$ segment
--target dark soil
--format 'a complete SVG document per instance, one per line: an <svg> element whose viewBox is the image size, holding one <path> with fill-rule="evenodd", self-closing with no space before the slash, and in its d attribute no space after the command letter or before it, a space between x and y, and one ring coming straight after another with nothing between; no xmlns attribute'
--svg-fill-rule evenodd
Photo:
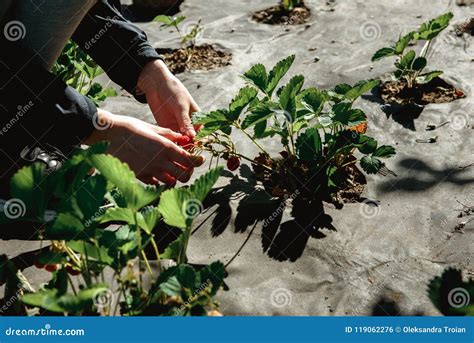
<svg viewBox="0 0 474 343"><path fill-rule="evenodd" d="M455 31L457 35L462 36L463 33L467 33L471 35L474 35L474 17L472 17L465 22L455 25Z"/></svg>
<svg viewBox="0 0 474 343"><path fill-rule="evenodd" d="M232 57L231 53L215 49L212 45L205 44L191 48L169 49L156 49L157 52L163 57L165 62L172 73L181 73L185 71L200 70L209 70L229 65L231 61Z"/></svg>
<svg viewBox="0 0 474 343"><path fill-rule="evenodd" d="M267 192L273 196L283 199L294 198L297 196L306 199L312 199L316 198L325 202L332 203L338 208L342 207L344 203L356 202L358 201L366 183L366 179L363 173L354 165L346 162L356 162L355 156L348 156L343 164L348 164L338 176L338 180L343 180L340 190L328 189L324 168L320 171L315 172L310 169L306 162L299 160L292 160L292 158L281 158L273 159L261 153L255 160L258 164L252 164L257 180L261 182ZM264 168L260 164L267 165L269 169ZM280 153L286 157L286 152Z"/></svg>
<svg viewBox="0 0 474 343"><path fill-rule="evenodd" d="M440 78L436 78L426 84L421 84L408 89L406 81L388 81L381 84L380 93L382 99L385 103L406 105L409 104L425 105L431 103L448 103L466 96L464 92Z"/></svg>
<svg viewBox="0 0 474 343"><path fill-rule="evenodd" d="M252 14L252 19L260 23L275 25L296 25L303 24L307 22L310 16L310 10L302 3L288 12L282 5L278 5L256 12Z"/></svg>

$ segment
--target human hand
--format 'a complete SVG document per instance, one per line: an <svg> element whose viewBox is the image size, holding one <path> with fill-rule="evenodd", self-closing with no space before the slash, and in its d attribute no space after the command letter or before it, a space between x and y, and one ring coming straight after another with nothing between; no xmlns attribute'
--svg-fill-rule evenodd
<svg viewBox="0 0 474 343"><path fill-rule="evenodd" d="M90 145L105 140L110 142L108 152L127 164L135 173L138 179L149 184L156 184L160 181L169 185L175 184L177 180L187 183L196 167L201 165L205 162L203 156L195 156L189 153L174 143L180 139L182 135L166 128L159 127L131 117L118 115L99 109L98 114L98 121L103 130L97 129L88 137L84 143Z"/></svg>
<svg viewBox="0 0 474 343"><path fill-rule="evenodd" d="M154 116L159 126L165 127L193 138L195 137L196 133L191 121L191 114L201 110L189 92L181 82L168 69L162 60L154 60L147 64L140 75L138 81L138 89L146 95L147 101Z"/></svg>

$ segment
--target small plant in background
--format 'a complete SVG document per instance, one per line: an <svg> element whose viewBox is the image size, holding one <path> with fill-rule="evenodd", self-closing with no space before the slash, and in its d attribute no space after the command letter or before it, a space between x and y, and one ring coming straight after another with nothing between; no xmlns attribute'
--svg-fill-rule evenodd
<svg viewBox="0 0 474 343"><path fill-rule="evenodd" d="M42 164L36 164L20 169L11 180L11 196L24 204L25 213L22 218L10 219L2 212L0 222L6 224L18 221L41 224L39 238L51 241L51 245L37 254L35 265L52 273L52 280L36 291L30 288L25 289L17 279L20 274L4 256L0 268L0 282L6 282L9 287L8 294L18 291L20 295L11 310L15 313L37 313L38 309L70 315L141 315L145 314L162 315L206 315L208 311L217 308L213 298L222 286L225 275L224 266L219 262L197 268L189 264L186 253L194 220L200 212L203 200L219 177L220 169L214 169L199 178L190 187L175 189L145 185L139 182L127 165L105 153L107 144L100 143L85 150L79 150L56 171L47 175ZM160 252L157 243L165 223L179 231L177 239ZM158 267L154 271L145 251L152 251ZM174 260L176 265L167 269L160 263L164 259ZM144 285L144 273L153 283L147 290ZM90 176L90 168L95 168L96 172ZM107 281L111 274L114 282ZM114 229L110 224L119 224Z"/></svg>
<svg viewBox="0 0 474 343"><path fill-rule="evenodd" d="M461 270L451 268L447 268L440 277L436 277L431 280L428 287L428 295L433 304L443 315L450 316L458 316L463 315L470 316L474 316L474 280L471 278L464 282Z"/></svg>
<svg viewBox="0 0 474 343"><path fill-rule="evenodd" d="M240 158L250 161L257 178L273 196L284 198L298 190L306 198L320 197L324 200L341 204L340 193L349 189L360 188L360 184L365 183L365 179L356 166L359 159L355 155L356 151L363 156L360 160L361 168L369 174L382 173L387 175L388 171L381 159L393 156L396 152L393 147L385 145L379 146L376 140L366 135L367 117L362 110L353 108L353 103L357 98L377 85L380 81L374 80L362 81L353 86L345 84L339 85L332 91L325 91L313 87L304 89L304 75L293 76L286 85L276 88L294 62L294 55L276 63L274 68L268 72L263 64L256 64L242 76L250 85L242 88L227 108L195 114L193 118L195 124L205 125L198 134L197 139L203 139L195 149L209 151L215 159L223 158L227 160L229 169L235 169ZM241 131L256 147L261 153L255 158L250 158L237 151L229 135L234 128ZM279 137L283 149L278 156L272 157L266 150L262 139Z"/></svg>
<svg viewBox="0 0 474 343"><path fill-rule="evenodd" d="M103 69L98 66L92 59L92 58L79 48L77 44L70 40L66 45L57 61L52 68L52 72L62 79L66 84L74 88L80 93L89 97L98 105L108 97L117 96L117 92L111 87L104 88L98 83L94 81L96 78L104 73Z"/></svg>
<svg viewBox="0 0 474 343"><path fill-rule="evenodd" d="M188 47L194 49L196 45L196 40L199 34L203 29L201 25L201 20L191 26L190 30L185 30L189 32L185 32L180 28L180 24L187 18L184 16L173 17L164 15L159 15L153 20L160 23L162 28L174 28L179 35L181 44L184 47Z"/></svg>
<svg viewBox="0 0 474 343"><path fill-rule="evenodd" d="M281 3L281 4L286 11L291 12L294 8L302 3L302 0L282 0Z"/></svg>
<svg viewBox="0 0 474 343"><path fill-rule="evenodd" d="M423 84L429 82L443 73L442 71L434 71L422 73L427 65L427 58L433 41L443 30L447 28L453 15L449 12L427 22L422 24L418 30L410 32L403 36L396 42L394 46L381 48L372 56L372 61L376 61L389 56L397 56L397 61L395 62L396 70L393 75L397 79L405 79L408 88L414 87L418 84ZM412 49L406 51L406 48L416 41L426 41L419 55Z"/></svg>

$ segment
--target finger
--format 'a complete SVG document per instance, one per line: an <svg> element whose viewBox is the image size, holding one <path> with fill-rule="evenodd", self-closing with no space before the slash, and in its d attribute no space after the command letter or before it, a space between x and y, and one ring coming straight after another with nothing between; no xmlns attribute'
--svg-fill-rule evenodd
<svg viewBox="0 0 474 343"><path fill-rule="evenodd" d="M190 137L193 138L197 135L192 124L189 109L187 110L182 110L180 114L178 116L177 120L180 127L180 131L181 133Z"/></svg>
<svg viewBox="0 0 474 343"><path fill-rule="evenodd" d="M172 130L168 128L160 127L156 125L150 124L148 122L148 124L154 131L155 132L161 136L162 136L174 142L182 136L181 134Z"/></svg>
<svg viewBox="0 0 474 343"><path fill-rule="evenodd" d="M198 167L202 165L203 164L205 160L203 156L195 155L193 155L182 149L176 146L175 149L170 149L169 152L168 156L169 160L170 160L179 164L186 168Z"/></svg>
<svg viewBox="0 0 474 343"><path fill-rule="evenodd" d="M185 182L189 180L191 176L192 170L192 168L188 169L183 168L173 163L168 161L169 162L164 162L162 165L163 170L168 174L182 182Z"/></svg>
<svg viewBox="0 0 474 343"><path fill-rule="evenodd" d="M153 185L157 185L159 184L159 180L156 177L148 175L146 176L139 177L139 179L143 182L147 184Z"/></svg>
<svg viewBox="0 0 474 343"><path fill-rule="evenodd" d="M174 186L176 183L176 179L167 173L165 172L160 172L153 176L153 178L154 178L165 184L169 186Z"/></svg>

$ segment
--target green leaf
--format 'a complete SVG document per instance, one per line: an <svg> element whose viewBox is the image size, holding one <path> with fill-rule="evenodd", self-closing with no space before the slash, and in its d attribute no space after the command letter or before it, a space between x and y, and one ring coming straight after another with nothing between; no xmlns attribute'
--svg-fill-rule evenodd
<svg viewBox="0 0 474 343"><path fill-rule="evenodd" d="M189 188L194 198L202 202L203 202L206 197L213 187L217 181L223 169L221 166L216 168L212 169L207 172L203 175L198 178Z"/></svg>
<svg viewBox="0 0 474 343"><path fill-rule="evenodd" d="M155 23L156 22L158 22L163 24L163 26L175 26L179 25L182 21L186 19L186 17L185 16L181 16L175 17L163 15L159 15L154 18Z"/></svg>
<svg viewBox="0 0 474 343"><path fill-rule="evenodd" d="M52 225L46 228L46 238L53 240L60 240L85 239L89 239L90 237L91 231L86 229L83 223L75 216L71 213L59 213L52 224Z"/></svg>
<svg viewBox="0 0 474 343"><path fill-rule="evenodd" d="M267 120L263 120L256 124L255 123L254 132L254 137L257 138L263 138L265 134L265 132L267 125Z"/></svg>
<svg viewBox="0 0 474 343"><path fill-rule="evenodd" d="M172 276L165 281L160 284L159 287L161 291L170 296L181 296L181 289L182 291L181 285L176 276Z"/></svg>
<svg viewBox="0 0 474 343"><path fill-rule="evenodd" d="M184 188L177 189L177 188L167 190L161 195L160 202L158 206L159 211L163 217L166 224L183 229L190 227L194 219L202 210L202 203L209 192L212 188L219 177L223 167L219 167L211 170L197 179L188 189Z"/></svg>
<svg viewBox="0 0 474 343"><path fill-rule="evenodd" d="M259 123L265 121L273 115L277 105L271 102L266 102L262 103L259 103L254 107L250 109L250 112L243 121L241 125L243 129L250 127Z"/></svg>
<svg viewBox="0 0 474 343"><path fill-rule="evenodd" d="M404 71L407 69L411 69L410 68L415 58L416 54L414 50L409 50L406 54L402 56L402 57L398 63L396 63L397 68Z"/></svg>
<svg viewBox="0 0 474 343"><path fill-rule="evenodd" d="M420 71L424 69L426 67L427 63L427 62L426 58L422 57L417 57L413 62L411 68L412 69L416 71Z"/></svg>
<svg viewBox="0 0 474 343"><path fill-rule="evenodd" d="M385 47L376 51L374 55L372 56L371 61L373 62L389 56L394 56L395 54L395 49L390 47Z"/></svg>
<svg viewBox="0 0 474 343"><path fill-rule="evenodd" d="M372 89L380 83L380 80L364 80L357 83L349 90L344 94L344 98L349 100L354 101L359 97Z"/></svg>
<svg viewBox="0 0 474 343"><path fill-rule="evenodd" d="M283 110L290 115L294 120L296 113L296 97L302 88L304 83L304 76L300 75L295 75L297 76L292 77L288 83L283 87L279 95L279 100L282 111Z"/></svg>
<svg viewBox="0 0 474 343"><path fill-rule="evenodd" d="M184 229L188 227L188 221L190 217L186 214L186 204L191 201L192 195L190 191L186 189L180 188L173 188L166 191L162 193L158 207L159 210L166 224L179 228ZM197 202L197 206L199 209L199 202Z"/></svg>
<svg viewBox="0 0 474 343"><path fill-rule="evenodd" d="M326 94L322 91L316 88L310 88L306 90L305 91L302 97L302 103L304 107L313 113L317 115L322 111L324 104L327 100L327 98Z"/></svg>
<svg viewBox="0 0 474 343"><path fill-rule="evenodd" d="M111 208L106 210L104 214L100 216L97 220L97 222L101 223L118 222L123 222L129 224L134 224L135 222L135 217L134 215L135 211L129 208Z"/></svg>
<svg viewBox="0 0 474 343"><path fill-rule="evenodd" d="M378 144L378 142L374 139L370 137L363 135L362 134L359 138L359 143L357 144L358 148L359 151L364 154L372 154L376 151Z"/></svg>
<svg viewBox="0 0 474 343"><path fill-rule="evenodd" d="M177 239L168 245L165 249L159 256L163 259L171 259L176 261L177 260L182 248L183 243L185 236L184 234L181 234Z"/></svg>
<svg viewBox="0 0 474 343"><path fill-rule="evenodd" d="M113 259L109 256L108 251L108 247L102 246L95 246L90 243L82 241L71 241L67 242L67 246L76 252L90 259L96 260L104 264L108 265L112 265Z"/></svg>
<svg viewBox="0 0 474 343"><path fill-rule="evenodd" d="M299 135L296 141L296 148L298 157L303 160L308 161L318 161L322 155L322 141L318 131L316 128L310 128L304 132Z"/></svg>
<svg viewBox="0 0 474 343"><path fill-rule="evenodd" d="M364 122L368 119L365 114L362 110L358 109L351 109L352 103L343 102L333 105L332 109L335 115L332 117L332 121L342 124L342 125L351 127L359 124Z"/></svg>
<svg viewBox="0 0 474 343"><path fill-rule="evenodd" d="M394 49L394 53L397 55L402 55L405 49L410 43L414 38L415 32L411 31L413 32L410 32L404 36L401 37L395 44Z"/></svg>
<svg viewBox="0 0 474 343"><path fill-rule="evenodd" d="M224 109L208 112L199 112L194 114L192 118L193 124L199 124L204 125L198 133L195 139L201 139L221 129L230 125L230 121L228 119L228 111Z"/></svg>
<svg viewBox="0 0 474 343"><path fill-rule="evenodd" d="M376 151L373 153L373 157L374 156L382 158L388 158L394 156L396 152L394 147L386 145L381 145L383 146L378 147Z"/></svg>
<svg viewBox="0 0 474 343"><path fill-rule="evenodd" d="M162 189L152 186L139 183L134 174L127 165L111 155L99 154L101 155L93 155L88 158L91 164L105 177L117 187L122 193L129 207L133 209L138 209L158 199Z"/></svg>
<svg viewBox="0 0 474 343"><path fill-rule="evenodd" d="M226 273L224 265L220 262L213 262L208 266L204 267L199 273L200 279L200 284L204 284L210 281L212 284L212 288L210 294L211 296L215 296L220 288L224 285L224 278L226 277Z"/></svg>
<svg viewBox="0 0 474 343"><path fill-rule="evenodd" d="M352 89L352 85L351 87L349 84L339 84L335 86L334 91L336 93L341 95L345 95L348 91Z"/></svg>
<svg viewBox="0 0 474 343"><path fill-rule="evenodd" d="M290 56L278 62L274 67L268 74L268 82L266 88L266 95L267 93L270 97L282 78L286 74L293 63L296 55L290 55Z"/></svg>
<svg viewBox="0 0 474 343"><path fill-rule="evenodd" d="M449 23L453 16L452 12L448 12L439 16L436 18L422 24L419 29L415 36L416 39L421 40L431 40L436 37L439 33L448 27Z"/></svg>
<svg viewBox="0 0 474 343"><path fill-rule="evenodd" d="M50 190L53 188L51 182L45 182L47 179L45 171L44 164L40 163L34 163L31 165L20 169L14 174L10 181L10 185L11 201L4 204L9 207L2 211L10 213L10 217L19 219L24 218L36 218L42 220L50 196Z"/></svg>
<svg viewBox="0 0 474 343"><path fill-rule="evenodd" d="M444 73L441 71L432 71L424 74L422 74L416 78L416 82L420 84L423 84L428 83L437 77L438 77Z"/></svg>
<svg viewBox="0 0 474 343"><path fill-rule="evenodd" d="M384 165L379 159L373 156L365 156L361 158L360 163L360 164L364 171L368 173L369 174L376 174Z"/></svg>
<svg viewBox="0 0 474 343"><path fill-rule="evenodd" d="M77 296L69 294L60 295L56 289L46 289L33 293L26 294L21 298L22 302L29 306L42 308L52 312L57 312L76 313L92 307L95 296L96 297L100 294L105 292L109 289L102 285L96 285L80 291Z"/></svg>
<svg viewBox="0 0 474 343"><path fill-rule="evenodd" d="M262 64L257 64L253 66L252 65L251 69L244 73L243 78L249 82L253 84L260 90L265 93L266 91L267 86L268 78L265 66Z"/></svg>
<svg viewBox="0 0 474 343"><path fill-rule="evenodd" d="M107 191L107 181L103 175L93 175L95 176L88 177L81 185L79 189L66 200L72 213L84 223L91 221L101 214L99 209L103 202L104 197Z"/></svg>
<svg viewBox="0 0 474 343"><path fill-rule="evenodd" d="M157 207L150 206L143 208L140 213L143 218L143 221L140 221L139 225L146 233L151 234L154 228L155 228L159 221L161 217L160 213Z"/></svg>
<svg viewBox="0 0 474 343"><path fill-rule="evenodd" d="M240 89L238 94L232 101L229 106L229 110L227 114L227 118L232 121L234 121L238 119L242 112L245 107L256 98L258 92L255 88L249 87L245 87Z"/></svg>

